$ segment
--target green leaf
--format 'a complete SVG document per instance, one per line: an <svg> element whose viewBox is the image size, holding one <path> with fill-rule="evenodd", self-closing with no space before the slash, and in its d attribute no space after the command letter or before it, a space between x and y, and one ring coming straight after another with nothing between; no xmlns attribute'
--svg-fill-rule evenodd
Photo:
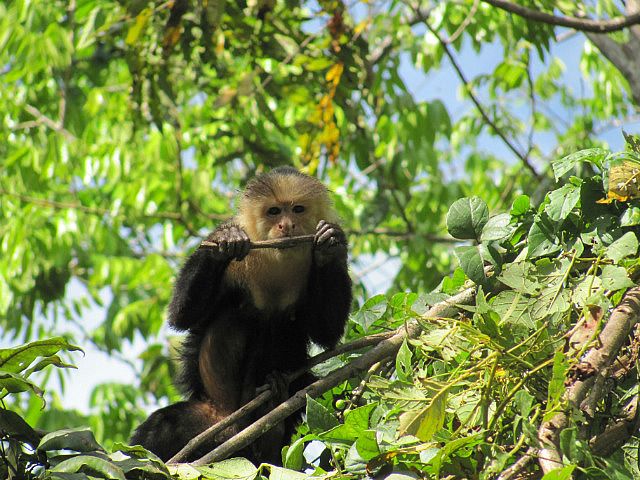
<svg viewBox="0 0 640 480"><path fill-rule="evenodd" d="M285 447L286 451L284 458L284 462L283 467L294 470L299 470L303 468L304 462L304 456L305 438L298 438L291 446Z"/></svg>
<svg viewBox="0 0 640 480"><path fill-rule="evenodd" d="M535 329L535 322L532 318L530 312L536 300L528 298L521 293L516 291L505 291L499 293L491 302L492 309L497 313L500 318L500 324L506 323L531 329Z"/></svg>
<svg viewBox="0 0 640 480"><path fill-rule="evenodd" d="M49 433L43 437L38 446L37 449L41 451L58 450L71 450L79 452L83 452L102 451L103 449L97 442L91 430L84 428L68 429L59 430Z"/></svg>
<svg viewBox="0 0 640 480"><path fill-rule="evenodd" d="M406 339L405 339L397 354L396 359L396 374L401 381L405 381L410 379L413 373L412 360L412 353L408 346Z"/></svg>
<svg viewBox="0 0 640 480"><path fill-rule="evenodd" d="M355 409L345 414L345 423L319 435L319 437L325 440L341 443L352 444L362 432L369 429L369 419L372 411L378 404L372 403Z"/></svg>
<svg viewBox="0 0 640 480"><path fill-rule="evenodd" d="M484 269L484 263L478 246L462 246L454 248L454 252L458 259L461 267L467 276L475 283L480 285L485 283L487 279Z"/></svg>
<svg viewBox="0 0 640 480"><path fill-rule="evenodd" d="M567 480L571 478L574 471L576 467L575 465L568 465L563 467L555 469L545 474L542 478L542 480Z"/></svg>
<svg viewBox="0 0 640 480"><path fill-rule="evenodd" d="M28 369L32 362L39 357L49 357L54 355L60 351L82 351L79 347L69 344L65 338L58 337L48 339L35 341L18 347L5 349L0 349L0 370L3 371L17 373Z"/></svg>
<svg viewBox="0 0 640 480"><path fill-rule="evenodd" d="M528 236L527 259L532 259L552 254L560 250L559 241L554 233L552 226L546 215L541 215L536 218L529 231Z"/></svg>
<svg viewBox="0 0 640 480"><path fill-rule="evenodd" d="M529 211L531 207L530 204L530 200L529 196L525 195L519 195L514 201L511 208L510 215L516 217L523 215Z"/></svg>
<svg viewBox="0 0 640 480"><path fill-rule="evenodd" d="M270 475L269 476L269 480L308 480L309 476L305 473L298 472L280 467L274 466L269 466ZM217 479L219 477L213 477Z"/></svg>
<svg viewBox="0 0 640 480"><path fill-rule="evenodd" d="M607 151L600 148L591 148L572 153L559 160L552 161L552 166L556 181L560 179L565 174L574 168L580 163L585 162L593 164L601 170L602 170L603 162L608 155Z"/></svg>
<svg viewBox="0 0 640 480"><path fill-rule="evenodd" d="M400 421L399 434L403 435L407 434L415 436L424 442L430 441L435 433L439 431L444 425L446 409L446 393L437 393L434 397L427 401L425 406L419 409L404 411L400 416Z"/></svg>
<svg viewBox="0 0 640 480"><path fill-rule="evenodd" d="M330 411L321 404L309 396L307 396L306 414L308 427L313 432L324 432L333 428L334 428L340 424L331 411Z"/></svg>
<svg viewBox="0 0 640 480"><path fill-rule="evenodd" d="M567 371L569 366L567 358L562 351L559 350L554 353L554 361L552 369L552 376L548 386L548 399L546 408L546 412L550 412L554 410L561 401L562 398L565 391L564 383Z"/></svg>
<svg viewBox="0 0 640 480"><path fill-rule="evenodd" d="M615 241L605 249L605 256L617 264L625 257L633 256L637 253L638 247L638 241L634 232L628 232Z"/></svg>
<svg viewBox="0 0 640 480"><path fill-rule="evenodd" d="M626 227L640 225L640 208L636 207L629 207L622 215L620 221L621 226Z"/></svg>
<svg viewBox="0 0 640 480"><path fill-rule="evenodd" d="M208 466L200 466L194 467L208 478L213 478L223 480L251 480L255 478L259 470L247 459L238 457L221 461Z"/></svg>
<svg viewBox="0 0 640 480"><path fill-rule="evenodd" d="M467 197L458 200L452 204L447 214L446 221L448 231L454 238L463 239L479 239L483 229L489 218L489 212L486 204L480 197Z"/></svg>
<svg viewBox="0 0 640 480"><path fill-rule="evenodd" d="M366 430L358 437L355 443L356 448L361 458L368 461L376 457L380 454L380 449L377 441L376 432L372 430Z"/></svg>
<svg viewBox="0 0 640 480"><path fill-rule="evenodd" d="M612 265L607 265L602 268L601 280L603 288L610 290L616 290L633 287L634 283L630 279L625 268L623 267Z"/></svg>
<svg viewBox="0 0 640 480"><path fill-rule="evenodd" d="M387 300L385 295L381 294L369 298L360 309L360 310L353 315L353 321L362 327L365 332L368 331L372 324L374 323L382 317L386 311L387 307Z"/></svg>
<svg viewBox="0 0 640 480"><path fill-rule="evenodd" d="M533 266L528 262L515 262L506 265L501 273L498 277L499 281L518 292L530 295L536 294L542 286L532 274Z"/></svg>
<svg viewBox="0 0 640 480"><path fill-rule="evenodd" d="M97 456L85 455L78 455L63 461L51 469L55 472L72 473L80 472L106 479L123 480L127 480L124 471L109 460Z"/></svg>
<svg viewBox="0 0 640 480"><path fill-rule="evenodd" d="M580 196L581 188L573 184L567 184L552 192L548 195L549 199L549 203L545 207L545 211L553 222L559 222L567 218L567 217L580 201Z"/></svg>
<svg viewBox="0 0 640 480"><path fill-rule="evenodd" d="M510 214L504 213L506 214L500 214L490 218L483 228L480 240L484 242L499 240L503 239L511 235L515 229L516 226L510 225L511 218Z"/></svg>
<svg viewBox="0 0 640 480"><path fill-rule="evenodd" d="M40 436L21 416L14 412L0 407L0 430L3 434L28 443L32 446L36 446L40 440Z"/></svg>

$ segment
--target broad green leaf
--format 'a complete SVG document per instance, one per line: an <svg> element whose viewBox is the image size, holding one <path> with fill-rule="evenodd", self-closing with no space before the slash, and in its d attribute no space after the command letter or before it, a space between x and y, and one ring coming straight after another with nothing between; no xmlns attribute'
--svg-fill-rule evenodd
<svg viewBox="0 0 640 480"><path fill-rule="evenodd" d="M487 279L484 269L484 263L478 246L461 246L454 249L455 254L459 262L461 267L467 276L476 284L484 284Z"/></svg>
<svg viewBox="0 0 640 480"><path fill-rule="evenodd" d="M564 383L569 366L567 357L565 356L563 352L558 350L554 355L554 361L552 369L552 376L548 386L548 396L546 408L546 412L551 412L557 407L562 398L565 391Z"/></svg>
<svg viewBox="0 0 640 480"><path fill-rule="evenodd" d="M124 471L109 460L97 456L85 455L78 455L63 461L51 469L55 472L70 473L82 472L94 476L98 476L101 478L119 480L127 480Z"/></svg>
<svg viewBox="0 0 640 480"><path fill-rule="evenodd" d="M405 339L402 344L396 356L396 374L400 380L404 381L410 379L413 373L412 362L412 353L408 346L406 339Z"/></svg>
<svg viewBox="0 0 640 480"><path fill-rule="evenodd" d="M463 239L479 239L483 229L489 218L489 212L486 204L480 197L466 197L458 200L452 204L447 214L446 221L448 231L454 238Z"/></svg>
<svg viewBox="0 0 640 480"><path fill-rule="evenodd" d="M576 207L580 200L580 194L581 188L573 184L567 184L549 194L549 202L545 207L545 211L553 222L559 222L567 218L568 214Z"/></svg>
<svg viewBox="0 0 640 480"><path fill-rule="evenodd" d="M378 405L371 403L346 413L345 418L345 423L319 435L324 440L350 444L354 442L362 432L369 429L369 420L372 410Z"/></svg>
<svg viewBox="0 0 640 480"><path fill-rule="evenodd" d="M628 232L608 246L605 251L605 256L617 264L625 257L633 256L637 253L638 247L638 241L635 233L631 232Z"/></svg>
<svg viewBox="0 0 640 480"><path fill-rule="evenodd" d="M294 443L287 447L285 447L286 451L284 455L284 459L283 466L288 469L299 470L303 468L304 462L304 456L305 438L298 438Z"/></svg>
<svg viewBox="0 0 640 480"><path fill-rule="evenodd" d="M616 290L633 287L634 283L630 279L625 268L623 267L612 265L607 265L602 268L602 272L600 278L601 279L603 288L610 290Z"/></svg>
<svg viewBox="0 0 640 480"><path fill-rule="evenodd" d="M102 447L98 444L92 432L87 428L81 428L60 430L49 433L42 438L37 448L41 451L58 450L69 450L81 452L103 451Z"/></svg>
<svg viewBox="0 0 640 480"><path fill-rule="evenodd" d="M531 310L536 300L526 297L522 293L515 291L505 291L500 293L491 301L491 306L501 319L501 324L506 323L524 327L528 329L535 329L535 323L531 316Z"/></svg>
<svg viewBox="0 0 640 480"><path fill-rule="evenodd" d="M81 350L79 347L72 345L65 339L61 337L55 337L50 339L34 341L18 347L5 349L0 349L0 371L17 373L28 369L31 365L33 361L40 357L49 357L54 355L60 351L76 351Z"/></svg>
<svg viewBox="0 0 640 480"><path fill-rule="evenodd" d="M626 227L640 225L640 208L636 207L629 207L622 215L620 221L621 226Z"/></svg>
<svg viewBox="0 0 640 480"><path fill-rule="evenodd" d="M553 470L545 474L542 478L542 480L568 480L571 478L574 471L576 467L575 465L569 465Z"/></svg>
<svg viewBox="0 0 640 480"><path fill-rule="evenodd" d="M208 466L197 466L196 469L209 478L213 478L223 480L249 480L254 479L259 470L248 460L244 458L232 458L218 462L217 462Z"/></svg>
<svg viewBox="0 0 640 480"><path fill-rule="evenodd" d="M527 259L532 259L555 253L560 249L558 242L559 241L553 231L551 223L548 219L541 215L536 218L529 231L528 238Z"/></svg>
<svg viewBox="0 0 640 480"><path fill-rule="evenodd" d="M386 311L387 307L387 300L385 295L380 294L368 299L358 312L355 313L352 317L354 322L361 326L365 332L368 331L372 324L374 323L382 317Z"/></svg>
<svg viewBox="0 0 640 480"><path fill-rule="evenodd" d="M525 195L519 195L514 201L511 208L510 213L511 216L516 217L523 215L529 211L531 207L530 200L529 196Z"/></svg>
<svg viewBox="0 0 640 480"><path fill-rule="evenodd" d="M552 161L552 166L556 181L560 179L565 174L574 168L580 163L585 162L592 163L602 171L603 161L608 155L606 151L600 148L593 148L579 151L568 155L559 160Z"/></svg>
<svg viewBox="0 0 640 480"><path fill-rule="evenodd" d="M356 448L360 456L365 460L370 460L380 454L380 449L378 445L376 434L375 430L367 430L362 432L355 442Z"/></svg>
<svg viewBox="0 0 640 480"><path fill-rule="evenodd" d="M36 446L40 440L40 436L21 416L14 412L0 407L0 430L3 434L25 442L32 446Z"/></svg>
<svg viewBox="0 0 640 480"><path fill-rule="evenodd" d="M490 218L483 228L480 240L484 242L499 240L507 237L512 234L515 229L515 226L510 225L511 215L505 213Z"/></svg>
<svg viewBox="0 0 640 480"><path fill-rule="evenodd" d="M425 408L418 410L412 410L404 411L400 416L400 427L399 432L401 435L408 434L415 436L424 442L430 441L435 433L443 427L445 418L446 395L441 395L430 401Z"/></svg>
<svg viewBox="0 0 640 480"><path fill-rule="evenodd" d="M307 474L275 466L270 466L269 469L270 473L269 480L308 480L309 476ZM218 477L214 477L217 479Z"/></svg>
<svg viewBox="0 0 640 480"><path fill-rule="evenodd" d="M307 395L307 403L306 407L307 423L311 432L324 432L339 425L339 421L335 418L334 414L317 401Z"/></svg>
<svg viewBox="0 0 640 480"><path fill-rule="evenodd" d="M537 280L533 274L533 266L528 262L513 262L515 263L506 264L498 278L499 281L518 292L530 295L534 295L542 286Z"/></svg>

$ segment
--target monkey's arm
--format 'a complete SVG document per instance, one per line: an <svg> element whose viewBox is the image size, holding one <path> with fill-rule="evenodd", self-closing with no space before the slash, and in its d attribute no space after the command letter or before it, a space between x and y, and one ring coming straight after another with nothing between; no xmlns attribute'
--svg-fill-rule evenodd
<svg viewBox="0 0 640 480"><path fill-rule="evenodd" d="M246 233L239 226L229 223L220 226L208 236L206 240L219 244L217 249L200 247L186 261L179 274L174 287L173 296L168 309L170 325L179 330L183 330L198 326L202 322L207 321L216 307L225 271L232 259L242 259L248 253L250 242Z"/></svg>
<svg viewBox="0 0 640 480"><path fill-rule="evenodd" d="M307 327L310 338L315 342L326 348L333 348L343 333L350 309L352 297L351 288L351 280L348 273L347 260L347 244L345 234L339 226L321 221L318 226L314 243L314 257L309 279L306 301L302 303L298 312L302 317Z"/></svg>

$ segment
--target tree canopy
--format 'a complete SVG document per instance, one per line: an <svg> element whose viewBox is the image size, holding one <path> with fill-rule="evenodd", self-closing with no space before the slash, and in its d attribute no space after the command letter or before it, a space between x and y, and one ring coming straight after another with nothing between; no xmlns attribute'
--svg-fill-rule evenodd
<svg viewBox="0 0 640 480"><path fill-rule="evenodd" d="M640 124L640 2L536 0L391 1L199 0L10 0L0 5L0 347L0 474L10 478L170 478L300 478L312 475L352 478L392 474L399 478L570 478L629 478L639 475L637 426L638 276L640 141L633 134ZM283 468L234 459L208 465L164 464L140 447L125 445L131 432L154 406L177 400L171 351L180 338L162 326L175 274L188 253L218 224L233 215L235 193L255 174L280 165L293 165L327 183L349 238L355 301L343 343L350 346L315 367L327 383L306 393L306 420L283 453ZM82 350L106 352L136 379L92 385L90 406L79 412L64 401L77 384L72 367ZM133 344L140 348L136 359L129 356Z"/></svg>

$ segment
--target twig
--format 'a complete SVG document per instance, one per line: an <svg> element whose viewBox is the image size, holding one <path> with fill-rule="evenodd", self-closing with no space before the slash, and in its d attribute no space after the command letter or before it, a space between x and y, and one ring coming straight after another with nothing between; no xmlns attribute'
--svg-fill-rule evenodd
<svg viewBox="0 0 640 480"><path fill-rule="evenodd" d="M486 112L484 108L474 93L472 88L464 73L446 43L429 23L425 21L425 25L433 34L437 38L445 53L451 62L467 93L482 117L485 121L505 144L523 163L528 170L533 174L536 179L540 179L541 175L537 172L530 162L528 157L518 150Z"/></svg>
<svg viewBox="0 0 640 480"><path fill-rule="evenodd" d="M395 331L393 335L347 365L336 370L327 376L318 380L307 387L299 391L286 401L230 439L219 446L212 451L195 462L194 465L203 465L223 459L245 447L305 405L307 396L316 397L346 380L363 371L367 370L374 364L396 353L406 338L414 338L421 332L421 321L416 319L409 322ZM435 305L425 314L424 318L442 317L451 316L457 311L457 305L474 303L476 288L472 287L446 300Z"/></svg>
<svg viewBox="0 0 640 480"><path fill-rule="evenodd" d="M509 467L502 472L495 480L510 480L518 476L524 469L532 459L534 459L537 454L537 449L531 446L525 453L525 454Z"/></svg>
<svg viewBox="0 0 640 480"><path fill-rule="evenodd" d="M477 12L480 0L474 0L472 7L462 23L459 26L453 34L445 41L447 44L451 44L455 42L460 35L461 35L471 22L473 18Z"/></svg>
<svg viewBox="0 0 640 480"><path fill-rule="evenodd" d="M627 292L620 303L613 311L609 319L598 336L596 344L583 358L578 366L575 377L567 379L567 387L564 396L570 409L580 409L590 417L594 414L595 405L601 397L602 389L594 389L595 384L604 382L610 368L613 364L619 351L634 327L640 320L640 287L634 287ZM563 465L559 444L561 432L569 426L570 412L562 411L547 421L543 422L538 431L538 437L542 446L540 453L539 464L545 474Z"/></svg>
<svg viewBox="0 0 640 480"><path fill-rule="evenodd" d="M65 129L61 123L53 120L45 115L39 110L35 107L28 104L24 107L26 111L36 118L37 121L47 126L53 130L63 135L67 141L73 141L77 139L72 133Z"/></svg>
<svg viewBox="0 0 640 480"><path fill-rule="evenodd" d="M606 20L596 20L588 18L581 18L562 16L558 16L530 8L504 0L481 0L486 3L506 11L517 15L527 19L557 26L561 26L575 29L580 31L596 33L607 33L621 30L633 25L640 24L640 13L636 13L626 16L622 16Z"/></svg>
<svg viewBox="0 0 640 480"><path fill-rule="evenodd" d="M269 248L284 249L293 247L308 243L312 243L316 235L303 235L301 236L284 238L250 242L250 249L262 249ZM202 247L218 248L218 243L207 241L202 241L200 245Z"/></svg>

